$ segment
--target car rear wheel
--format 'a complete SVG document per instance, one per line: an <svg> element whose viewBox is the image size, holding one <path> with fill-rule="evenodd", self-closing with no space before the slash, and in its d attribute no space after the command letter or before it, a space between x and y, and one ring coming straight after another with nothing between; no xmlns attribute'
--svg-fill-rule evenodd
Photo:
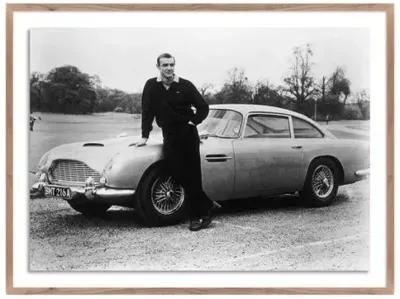
<svg viewBox="0 0 400 299"><path fill-rule="evenodd" d="M332 203L335 198L337 194L339 178L339 170L335 162L329 159L324 158L320 158L313 161L310 166L308 172L305 184L303 189L301 195L304 201L308 204L312 206L318 206L316 207L326 206Z"/></svg>
<svg viewBox="0 0 400 299"><path fill-rule="evenodd" d="M69 204L73 209L81 213L86 216L90 217L94 217L103 216L105 213L110 207L110 205L102 203L88 202L86 201L82 202L70 201Z"/></svg>
<svg viewBox="0 0 400 299"><path fill-rule="evenodd" d="M142 181L137 194L137 202L136 207L140 216L146 225L151 226L157 226L174 224L183 220L186 214L186 205L184 188L173 180L172 176L164 169L160 165L150 170Z"/></svg>

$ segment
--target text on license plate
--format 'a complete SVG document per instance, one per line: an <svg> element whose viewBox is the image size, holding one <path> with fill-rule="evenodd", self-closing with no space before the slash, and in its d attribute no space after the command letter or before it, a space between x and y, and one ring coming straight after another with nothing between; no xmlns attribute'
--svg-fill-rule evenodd
<svg viewBox="0 0 400 299"><path fill-rule="evenodd" d="M58 197L66 199L71 199L71 192L70 188L59 187L49 186L45 186L44 188L45 192L45 196L52 197L50 196L57 197Z"/></svg>

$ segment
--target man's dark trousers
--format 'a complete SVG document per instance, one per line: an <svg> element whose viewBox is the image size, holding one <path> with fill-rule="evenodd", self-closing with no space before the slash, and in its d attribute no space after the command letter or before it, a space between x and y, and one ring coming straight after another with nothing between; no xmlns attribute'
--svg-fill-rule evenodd
<svg viewBox="0 0 400 299"><path fill-rule="evenodd" d="M182 185L185 191L188 202L189 214L189 218L198 218L207 215L208 210L212 207L212 202L204 192L202 188L201 165L199 148L200 142L197 129L195 126L188 124L180 124L170 128L163 128L163 135L164 139L163 148L164 156L167 162L167 166L173 177L176 182Z"/></svg>

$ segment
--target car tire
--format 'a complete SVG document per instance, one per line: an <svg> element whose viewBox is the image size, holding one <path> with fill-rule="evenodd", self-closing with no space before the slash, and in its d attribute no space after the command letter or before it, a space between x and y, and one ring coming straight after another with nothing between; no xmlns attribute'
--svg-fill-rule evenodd
<svg viewBox="0 0 400 299"><path fill-rule="evenodd" d="M311 163L309 167L305 183L303 189L300 193L300 195L305 203L310 206L317 207L329 206L336 197L338 189L339 175L339 171L338 167L335 162L329 159L325 158L318 158Z"/></svg>
<svg viewBox="0 0 400 299"><path fill-rule="evenodd" d="M182 186L174 182L171 175L160 165L158 165L149 170L143 179L138 189L135 206L138 214L146 226L161 226L175 224L180 222L186 217L186 207L185 192Z"/></svg>
<svg viewBox="0 0 400 299"><path fill-rule="evenodd" d="M70 201L69 204L73 209L88 217L99 217L104 215L106 211L110 208L110 205L103 203L88 202L86 201L80 202Z"/></svg>

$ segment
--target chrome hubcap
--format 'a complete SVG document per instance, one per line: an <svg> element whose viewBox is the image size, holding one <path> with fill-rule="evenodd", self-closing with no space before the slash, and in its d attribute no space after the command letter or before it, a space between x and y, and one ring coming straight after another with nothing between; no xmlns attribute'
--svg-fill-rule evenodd
<svg viewBox="0 0 400 299"><path fill-rule="evenodd" d="M184 190L182 186L174 182L170 175L169 177L157 178L153 184L151 190L151 197L152 203L154 207L160 214L165 215L170 215L177 211L182 205L184 201Z"/></svg>
<svg viewBox="0 0 400 299"><path fill-rule="evenodd" d="M334 187L334 176L332 171L328 166L324 165L319 165L314 171L312 175L312 187L313 191L318 197L323 198L327 198L331 193Z"/></svg>

